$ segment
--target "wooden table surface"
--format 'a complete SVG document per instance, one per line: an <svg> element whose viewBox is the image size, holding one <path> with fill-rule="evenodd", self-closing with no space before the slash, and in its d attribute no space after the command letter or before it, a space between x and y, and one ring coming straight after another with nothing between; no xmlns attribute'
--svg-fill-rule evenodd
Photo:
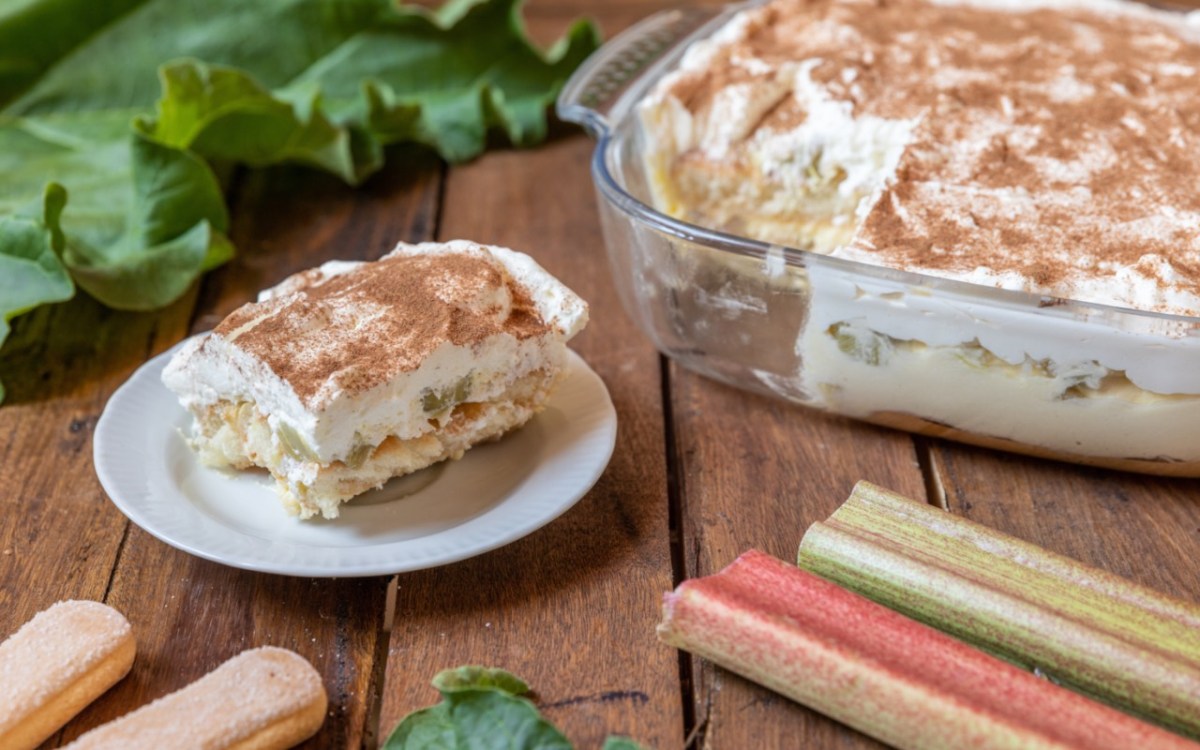
<svg viewBox="0 0 1200 750"><path fill-rule="evenodd" d="M21 318L0 359L0 378L10 389L0 426L0 638L55 601L71 598L101 600L126 613L138 636L139 654L132 673L46 745L53 748L162 694L178 689L244 648L270 644L298 650L322 673L332 702L324 728L305 748L373 748L407 712L437 701L429 680L440 669L470 663L503 666L528 680L542 709L580 748L597 748L607 733L626 734L653 748L879 748L878 743L753 684L656 642L660 596L683 578L712 573L752 546L791 560L805 527L829 514L864 478L1175 595L1200 601L1200 481L1157 479L1022 458L882 429L789 406L705 380L660 357L619 306L608 272L588 168L593 142L573 128L557 125L549 143L530 151L494 150L471 164L449 168L423 152L397 148L385 170L356 192L323 175L289 168L242 172L230 194L238 256L170 307L153 314L114 313L80 296ZM620 420L616 451L604 476L577 506L541 530L490 554L432 570L366 579L304 579L235 570L176 551L127 521L102 491L92 465L92 432L110 394L142 363L193 332L205 331L264 286L330 258L375 259L398 242L462 237L524 249L591 302L592 323L573 345L608 384ZM669 3L656 0L535 0L526 10L534 36L547 41L581 12L598 19L607 36Z"/></svg>

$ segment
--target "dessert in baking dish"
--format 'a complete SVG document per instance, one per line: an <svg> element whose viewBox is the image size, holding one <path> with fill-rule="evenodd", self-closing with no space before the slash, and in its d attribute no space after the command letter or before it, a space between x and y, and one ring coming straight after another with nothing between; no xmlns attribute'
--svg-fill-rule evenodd
<svg viewBox="0 0 1200 750"><path fill-rule="evenodd" d="M341 503L390 479L463 454L473 444L496 438L526 422L543 407L566 365L566 342L587 324L587 304L527 256L507 249L459 241L400 246L375 263L334 262L297 274L230 314L213 332L188 343L167 365L162 378L195 417L192 445L206 464L242 469L257 465L270 471L289 512L337 518Z"/></svg>
<svg viewBox="0 0 1200 750"><path fill-rule="evenodd" d="M767 383L790 397L852 416L1027 452L1162 473L1200 472L1200 446L1181 443L1200 415L1200 308L1200 18L1113 0L777 0L741 11L726 26L690 47L676 70L662 78L639 107L651 194L658 209L694 223L768 242L891 269L974 283L984 296L993 288L1043 295L1049 307L1065 299L1140 311L1156 337L1145 336L1127 321L1105 330L1103 307L1037 321L1001 295L973 298L961 288L875 283L828 262L789 267L771 256L754 271L807 297L806 319L796 340L797 383Z"/></svg>

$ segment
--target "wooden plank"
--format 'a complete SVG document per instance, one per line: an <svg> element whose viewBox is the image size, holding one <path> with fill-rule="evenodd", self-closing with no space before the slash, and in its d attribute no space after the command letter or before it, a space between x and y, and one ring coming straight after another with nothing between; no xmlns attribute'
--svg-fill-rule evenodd
<svg viewBox="0 0 1200 750"><path fill-rule="evenodd" d="M1196 574L1196 560L1200 560L1200 480L1151 477L1013 456L999 452L938 441L933 444L934 465L945 488L948 508L989 526L1162 591L1194 601L1200 601L1200 578Z"/></svg>
<svg viewBox="0 0 1200 750"><path fill-rule="evenodd" d="M576 18L584 17L592 19L599 27L605 40L610 39L625 28L659 11L687 5L723 5L719 2L668 2L664 0L604 0L600 2L593 0L530 0L527 11L531 18L531 35L539 44L548 44Z"/></svg>
<svg viewBox="0 0 1200 750"><path fill-rule="evenodd" d="M100 485L92 464L92 433L108 398L145 360L167 348L183 337L196 296L194 289L170 306L154 313L135 313L110 310L80 291L71 301L38 309L18 319L0 357L0 376L9 392L0 414L0 515L5 519L0 528L0 640L9 635L39 611L65 599L105 600L129 521L110 503ZM45 744L56 745L56 737Z"/></svg>
<svg viewBox="0 0 1200 750"><path fill-rule="evenodd" d="M0 355L0 375L9 393L0 413L0 547L0 640L39 611L64 598L103 600L127 522L104 495L92 466L92 433L108 396L148 357L168 347L184 334L195 293L158 313L142 314L108 310L81 291L72 301L38 309L14 321L14 330Z"/></svg>
<svg viewBox="0 0 1200 750"><path fill-rule="evenodd" d="M171 548L133 526L113 575L109 603L127 614L139 637L139 656L132 675L70 725L66 739L163 694L179 688L246 648L271 644L292 649L309 659L324 677L331 705L323 730L303 748L349 748L373 742L369 723L378 636L382 631L387 579L309 579L244 572L208 562ZM435 223L441 165L428 154L401 150L385 170L357 193L324 175L288 168L253 173L234 199L234 239L240 251L238 258L206 279L192 330L206 330L237 306L290 273L333 259L376 258L399 241L428 239Z"/></svg>
<svg viewBox="0 0 1200 750"><path fill-rule="evenodd" d="M656 642L654 634L661 594L672 587L658 355L621 311L608 272L587 166L593 144L582 135L570 135L528 152L498 151L449 173L440 239L467 238L524 249L591 303L591 324L573 345L606 382L614 400L620 423L616 452L603 478L579 504L543 529L504 548L455 565L400 576L381 713L383 730L390 729L408 712L438 700L428 681L438 670L478 662L507 668L526 679L537 690L536 701L578 747L597 748L608 733L626 734L652 747L680 747L683 728L676 653Z"/></svg>
<svg viewBox="0 0 1200 750"><path fill-rule="evenodd" d="M673 364L670 370L670 391L685 575L690 577L713 574L750 547L793 562L804 529L829 515L847 497L854 483L864 478L915 497L924 496L924 483L912 439L906 434L833 417L712 382ZM879 748L879 743L701 659L690 659L694 683L692 717L697 737L694 747L732 748L746 747Z"/></svg>

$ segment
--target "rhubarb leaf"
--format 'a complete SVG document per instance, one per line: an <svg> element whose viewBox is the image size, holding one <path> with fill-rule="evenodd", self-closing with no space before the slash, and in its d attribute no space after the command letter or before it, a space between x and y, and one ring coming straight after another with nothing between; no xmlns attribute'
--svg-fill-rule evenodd
<svg viewBox="0 0 1200 750"><path fill-rule="evenodd" d="M34 83L53 64L104 26L141 4L145 0L107 0L101 3L90 0L57 0L46 2L33 0L0 5L0 108Z"/></svg>
<svg viewBox="0 0 1200 750"><path fill-rule="evenodd" d="M59 218L67 195L60 185L52 184L46 189L42 200L8 216L0 217L0 343L9 333L8 319L41 304L65 300L72 296L74 287L66 269L57 257L64 243ZM5 393L0 383L0 401Z"/></svg>
<svg viewBox="0 0 1200 750"><path fill-rule="evenodd" d="M241 162L255 167L284 162L304 163L334 173L348 183L356 183L383 163L380 149L370 150L360 165L356 163L350 128L335 125L322 111L319 88L304 87L289 95L275 95L248 74L236 68L208 64L195 60L180 60L165 64L160 71L163 94L157 105L157 117L140 119L135 124L144 135L168 147L190 150L206 158Z"/></svg>
<svg viewBox="0 0 1200 750"><path fill-rule="evenodd" d="M488 131L499 128L515 146L529 146L542 140L546 133L546 110L571 72L598 46L599 37L591 23L577 22L545 56L529 44L519 12L520 3L513 0L480 3L452 0L432 15L418 9L402 10L400 19L386 26L384 32L360 36L356 50L357 76L346 77L347 68L319 72L332 106L365 120L368 130L384 143L413 140L432 146L448 161L468 160L482 151ZM359 80L367 80L365 112L358 97Z"/></svg>
<svg viewBox="0 0 1200 750"><path fill-rule="evenodd" d="M0 258L28 266L28 248L8 236L31 221L18 214L56 183L69 199L54 212L62 237L52 254L38 254L37 272L60 274L36 284L0 283L0 345L10 317L42 302L61 299L77 284L110 307L151 310L176 300L201 274L233 255L219 175L233 162L259 167L288 161L320 168L356 185L382 165L385 145L405 141L428 145L453 162L480 154L491 131L503 132L517 146L531 145L546 136L546 109L571 71L598 45L597 31L588 23L577 23L545 55L529 43L520 18L520 0L453 0L436 12L380 0L208 0L116 0L110 4L76 0L24 0L0 9L0 175Z"/></svg>
<svg viewBox="0 0 1200 750"><path fill-rule="evenodd" d="M228 219L221 190L211 170L201 159L187 151L166 147L136 135L129 141L130 174L121 234L109 240L92 241L97 233L80 228L62 256L77 283L106 304L123 309L150 309L168 304L184 292L198 274L224 262L232 255L232 246L224 235Z"/></svg>

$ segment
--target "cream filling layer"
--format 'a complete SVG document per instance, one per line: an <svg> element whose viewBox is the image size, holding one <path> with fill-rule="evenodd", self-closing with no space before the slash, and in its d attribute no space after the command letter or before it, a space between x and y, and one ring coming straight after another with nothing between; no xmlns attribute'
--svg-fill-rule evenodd
<svg viewBox="0 0 1200 750"><path fill-rule="evenodd" d="M274 477L285 508L305 519L318 514L336 519L341 503L390 479L419 470L446 459L457 459L474 444L498 437L524 424L542 408L563 371L543 368L516 379L491 401L473 401L465 378L459 388L428 396L424 407L430 429L415 437L387 436L377 443L360 443L346 459L323 464L288 428L272 427L271 420L250 403L220 402L209 406L196 416L196 433L190 442L205 466L245 469L257 466L268 470Z"/></svg>
<svg viewBox="0 0 1200 750"><path fill-rule="evenodd" d="M1062 454L1154 461L1200 462L1200 445L1194 438L1200 419L1200 396L1158 396L1134 386L1121 374L1088 362L1062 371L1052 362L1028 360L1016 366L1003 362L978 345L928 346L921 342L895 340L868 329L854 329L848 324L822 331L811 327L804 337L806 381L816 402L843 415L868 419L879 413L902 412L979 436L1000 438Z"/></svg>

